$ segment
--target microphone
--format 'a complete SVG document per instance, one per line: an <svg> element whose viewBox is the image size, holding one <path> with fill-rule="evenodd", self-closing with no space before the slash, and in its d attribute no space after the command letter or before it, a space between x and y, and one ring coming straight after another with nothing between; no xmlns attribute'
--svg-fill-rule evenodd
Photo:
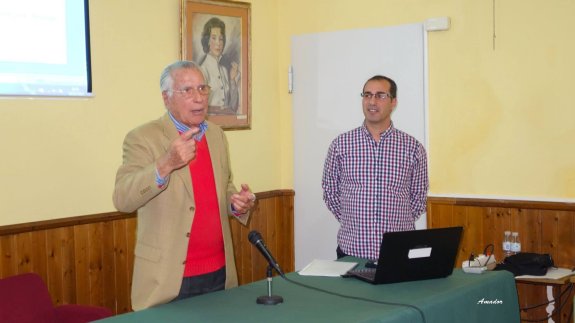
<svg viewBox="0 0 575 323"><path fill-rule="evenodd" d="M280 276L285 278L285 275L277 262L271 254L267 248L260 233L254 230L249 233L248 238L251 243L257 247L260 252L268 262L280 275Z"/></svg>

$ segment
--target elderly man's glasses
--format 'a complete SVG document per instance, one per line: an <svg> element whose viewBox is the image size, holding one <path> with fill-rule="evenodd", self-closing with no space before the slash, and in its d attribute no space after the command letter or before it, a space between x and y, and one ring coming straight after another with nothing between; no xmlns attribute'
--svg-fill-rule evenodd
<svg viewBox="0 0 575 323"><path fill-rule="evenodd" d="M203 96L209 95L210 91L210 86L208 85L203 84L196 87L185 87L181 89L177 90L172 90L172 92L175 92L180 93L185 96L191 96L196 92Z"/></svg>
<svg viewBox="0 0 575 323"><path fill-rule="evenodd" d="M375 97L376 100L378 100L382 101L391 96L389 93L383 92L372 93L370 92L364 92L360 94L362 98L366 100L370 100L371 98Z"/></svg>

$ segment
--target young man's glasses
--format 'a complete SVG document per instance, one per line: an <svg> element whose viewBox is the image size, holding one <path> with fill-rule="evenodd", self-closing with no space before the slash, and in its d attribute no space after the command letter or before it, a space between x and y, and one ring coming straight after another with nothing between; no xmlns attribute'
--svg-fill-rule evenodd
<svg viewBox="0 0 575 323"><path fill-rule="evenodd" d="M374 97L378 100L382 101L391 96L389 93L383 92L372 93L370 92L363 92L360 94L363 99L368 100L369 100Z"/></svg>

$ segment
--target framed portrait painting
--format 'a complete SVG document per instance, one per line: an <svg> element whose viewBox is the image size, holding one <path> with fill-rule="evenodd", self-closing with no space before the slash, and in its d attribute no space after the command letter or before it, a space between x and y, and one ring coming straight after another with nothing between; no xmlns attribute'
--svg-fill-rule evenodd
<svg viewBox="0 0 575 323"><path fill-rule="evenodd" d="M208 119L226 129L251 129L251 89L250 74L251 70L250 43L250 4L242 2L213 0L182 0L182 19L181 38L182 59L196 62L200 65L210 89L208 108Z"/></svg>

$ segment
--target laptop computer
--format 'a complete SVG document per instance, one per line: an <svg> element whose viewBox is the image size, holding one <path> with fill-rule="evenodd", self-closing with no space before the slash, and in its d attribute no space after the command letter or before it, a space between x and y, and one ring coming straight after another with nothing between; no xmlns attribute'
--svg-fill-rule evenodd
<svg viewBox="0 0 575 323"><path fill-rule="evenodd" d="M348 275L374 284L382 284L439 278L450 276L454 267L463 229L462 227L449 227L447 228L439 228L385 233L383 236L376 268L355 268L347 272Z"/></svg>

